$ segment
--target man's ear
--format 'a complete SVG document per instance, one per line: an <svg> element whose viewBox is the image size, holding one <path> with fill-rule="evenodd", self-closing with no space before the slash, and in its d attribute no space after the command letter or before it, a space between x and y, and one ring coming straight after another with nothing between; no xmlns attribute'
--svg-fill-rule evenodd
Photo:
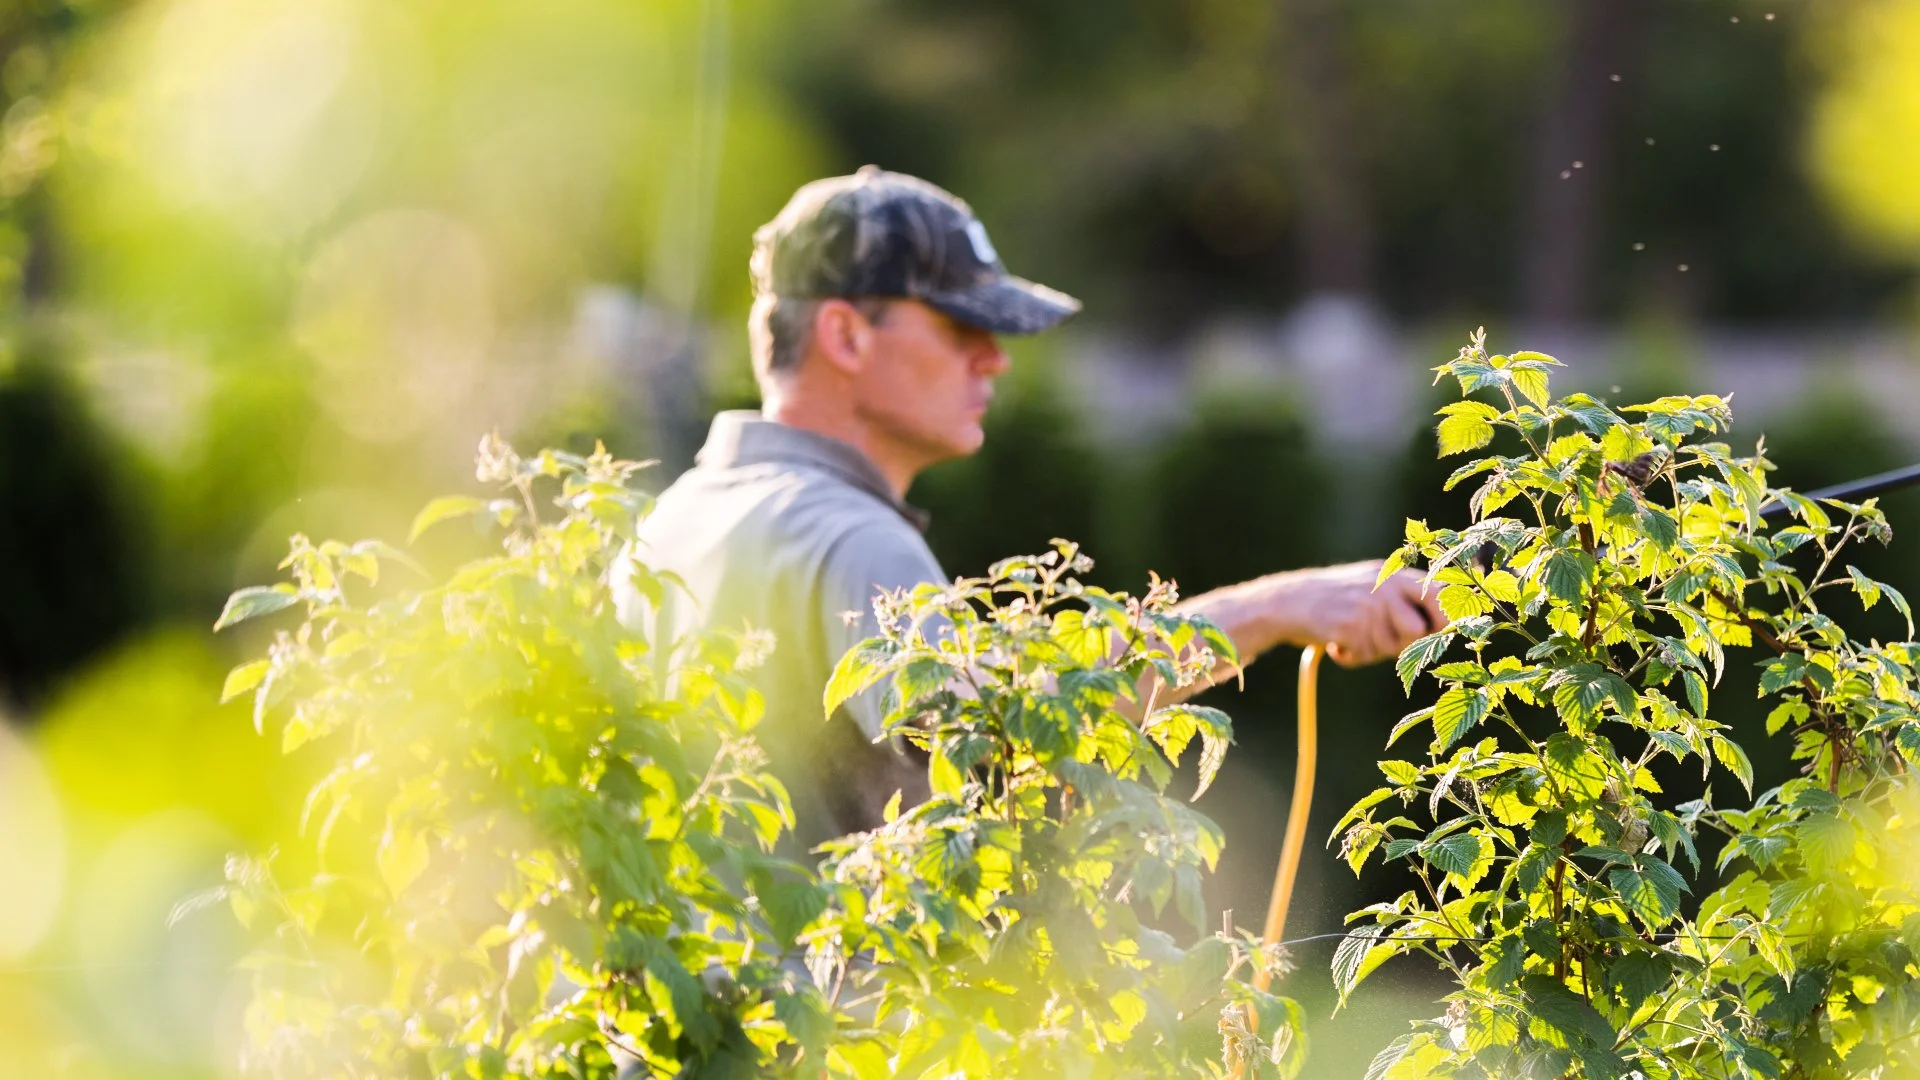
<svg viewBox="0 0 1920 1080"><path fill-rule="evenodd" d="M831 365L845 374L854 375L863 369L872 346L873 327L857 307L844 299L827 299L819 303L814 320L814 345Z"/></svg>

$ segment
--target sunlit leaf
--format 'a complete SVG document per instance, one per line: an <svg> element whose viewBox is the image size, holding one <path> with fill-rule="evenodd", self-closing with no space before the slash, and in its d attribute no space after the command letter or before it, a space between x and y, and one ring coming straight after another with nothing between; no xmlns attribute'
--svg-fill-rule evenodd
<svg viewBox="0 0 1920 1080"><path fill-rule="evenodd" d="M299 602L297 591L292 585L281 585L242 588L231 595L212 629L217 631L246 620L286 609Z"/></svg>

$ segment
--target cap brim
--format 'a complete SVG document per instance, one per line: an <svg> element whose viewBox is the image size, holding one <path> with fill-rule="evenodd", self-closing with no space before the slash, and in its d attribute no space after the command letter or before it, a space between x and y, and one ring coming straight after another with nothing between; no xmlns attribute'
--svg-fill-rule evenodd
<svg viewBox="0 0 1920 1080"><path fill-rule="evenodd" d="M1056 326L1081 309L1081 301L1043 285L1009 274L971 288L921 297L925 303L960 321L998 334L1019 335L1038 333Z"/></svg>

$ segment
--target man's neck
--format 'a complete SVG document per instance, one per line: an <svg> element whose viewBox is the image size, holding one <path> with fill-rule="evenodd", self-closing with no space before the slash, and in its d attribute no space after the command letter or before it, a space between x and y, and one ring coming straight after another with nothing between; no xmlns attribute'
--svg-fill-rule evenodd
<svg viewBox="0 0 1920 1080"><path fill-rule="evenodd" d="M922 466L902 459L902 455L890 452L892 448L888 442L875 436L871 427L849 413L806 408L792 399L769 400L762 411L763 418L788 426L826 436L850 445L863 454L883 476L896 499L902 499Z"/></svg>

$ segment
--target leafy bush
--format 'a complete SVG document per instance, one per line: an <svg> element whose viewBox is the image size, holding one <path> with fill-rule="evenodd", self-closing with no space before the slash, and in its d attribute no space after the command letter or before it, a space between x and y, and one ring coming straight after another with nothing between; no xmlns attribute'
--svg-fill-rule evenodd
<svg viewBox="0 0 1920 1080"><path fill-rule="evenodd" d="M439 499L421 513L414 532L462 516L500 530L501 548L420 590L392 586L409 557L382 544L292 541L289 582L234 593L219 626L294 607L304 618L227 679L227 696L254 693L256 725L273 720L285 750L320 754L335 764L309 795L301 847L320 869L282 882L271 857L231 859L228 884L186 907L224 900L258 933L246 1065L267 1076L610 1077L619 1049L651 1076L1220 1075L1246 1061L1262 1075L1294 1075L1301 1059L1290 1002L1250 991L1236 976L1273 958L1226 931L1185 947L1151 923L1168 904L1199 929L1202 872L1219 852L1221 834L1207 819L1160 794L1176 759L1197 738L1205 776L1217 769L1230 737L1225 717L1205 708L1135 705L1137 681L1182 686L1231 650L1217 629L1171 614L1168 585L1135 600L1078 586L1086 562L1072 547L998 565L991 576L924 588L889 605L886 635L857 649L836 673L826 704L891 675L892 729L928 749L933 798L872 832L835 841L823 870L780 855L791 811L751 734L762 709L752 671L772 642L751 631L666 640L615 622L609 584L620 573L654 596L678 584L619 554L649 502L629 487L633 464L550 451L524 459L493 438L482 444L478 475L499 497Z"/></svg>
<svg viewBox="0 0 1920 1080"><path fill-rule="evenodd" d="M1421 887L1358 912L1333 964L1342 995L1391 956L1426 954L1456 980L1446 1014L1397 1039L1377 1057L1369 1077L1822 1077L1903 1075L1920 1064L1915 1044L1920 904L1912 867L1917 792L1908 768L1920 750L1914 666L1920 646L1856 641L1814 601L1834 589L1850 589L1866 608L1885 600L1911 621L1904 598L1841 560L1849 543L1889 536L1876 506L1814 501L1766 485L1767 460L1704 439L1726 430L1731 412L1719 397L1669 397L1618 412L1582 394L1552 399L1547 374L1559 361L1537 353L1489 355L1479 335L1438 373L1456 379L1463 399L1439 410L1442 456L1484 448L1502 428L1520 435L1525 452L1480 458L1454 472L1448 486L1481 476L1466 529L1436 529L1412 520L1389 568L1424 559L1453 624L1407 648L1398 669L1409 688L1424 671L1442 686L1437 704L1405 717L1388 743L1417 728L1433 733L1424 759L1380 762L1386 781L1340 821L1341 853L1356 870L1374 856L1409 862ZM1775 699L1765 734L1785 733L1804 772L1736 809L1716 806L1706 777L1716 768L1752 787L1752 765L1732 730L1711 718L1710 694L1730 657L1758 644L1761 692ZM1726 838L1711 880L1695 839L1703 828ZM1774 529L1760 512L1777 501L1794 523Z"/></svg>
<svg viewBox="0 0 1920 1080"><path fill-rule="evenodd" d="M881 1018L900 1011L912 1015L892 1069L876 1056L869 1075L1092 1076L1210 1075L1245 1060L1295 1076L1305 1049L1293 1047L1299 1016L1293 1003L1257 992L1230 977L1247 961L1282 963L1228 931L1184 949L1151 922L1170 905L1196 931L1205 932L1202 872L1213 867L1225 840L1213 822L1162 794L1179 759L1196 739L1201 743L1199 793L1211 783L1231 740L1229 722L1217 709L1139 701L1136 686L1188 686L1234 652L1217 628L1171 613L1174 589L1159 581L1139 600L1084 586L1074 578L1092 564L1069 543L1044 556L1002 560L984 577L919 588L882 608L883 634L846 655L828 687L828 708L886 675L893 676L889 730L928 751L932 798L874 832L832 843L825 871L847 916L815 939L814 959L830 963L837 983L853 955L872 956L855 978ZM1277 1031L1265 1038L1243 1023L1247 1003Z"/></svg>

